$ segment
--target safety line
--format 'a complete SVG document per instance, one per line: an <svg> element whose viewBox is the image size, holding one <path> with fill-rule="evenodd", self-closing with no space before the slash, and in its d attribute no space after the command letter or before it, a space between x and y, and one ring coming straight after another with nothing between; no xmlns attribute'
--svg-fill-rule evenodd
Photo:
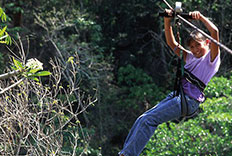
<svg viewBox="0 0 232 156"><path fill-rule="evenodd" d="M172 5L168 5L170 4L165 0L162 1L170 8L170 9L174 11L174 9L170 6Z"/></svg>

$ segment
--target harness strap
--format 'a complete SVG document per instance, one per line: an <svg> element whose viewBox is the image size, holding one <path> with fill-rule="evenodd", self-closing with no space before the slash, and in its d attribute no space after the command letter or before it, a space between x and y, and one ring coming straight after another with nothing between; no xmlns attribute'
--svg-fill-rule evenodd
<svg viewBox="0 0 232 156"><path fill-rule="evenodd" d="M178 60L178 64L177 68L176 77L174 89L174 96L176 96L180 95L181 99L181 114L182 118L186 118L184 117L188 115L188 107L187 107L188 105L185 97L185 93L184 93L182 84L181 80L184 76L183 58L179 58Z"/></svg>
<svg viewBox="0 0 232 156"><path fill-rule="evenodd" d="M187 81L191 83L200 89L201 92L203 92L206 86L203 82L190 72L189 71L185 69L184 72L184 77Z"/></svg>
<svg viewBox="0 0 232 156"><path fill-rule="evenodd" d="M184 117L188 115L188 107L185 95L183 89L181 82L180 85L180 90L181 104L181 111L182 117Z"/></svg>
<svg viewBox="0 0 232 156"><path fill-rule="evenodd" d="M184 78L191 83L197 87L203 92L206 86L203 82L190 72L188 70L184 69L184 73L183 78ZM182 84L179 78L179 85L178 83L179 87L178 94L180 94L181 100L181 109L182 119L184 118L191 118L191 114L190 117L188 117L188 107L187 102L185 97L185 93L184 93ZM181 76L180 74L177 76ZM197 112L196 114L198 114Z"/></svg>

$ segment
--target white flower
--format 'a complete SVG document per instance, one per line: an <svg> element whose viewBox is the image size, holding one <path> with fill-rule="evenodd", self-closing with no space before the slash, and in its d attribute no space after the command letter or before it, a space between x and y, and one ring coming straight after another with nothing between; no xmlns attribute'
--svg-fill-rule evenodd
<svg viewBox="0 0 232 156"><path fill-rule="evenodd" d="M31 69L36 69L43 70L43 63L42 63L38 60L36 58L32 58L32 59L27 60L26 67L30 68Z"/></svg>

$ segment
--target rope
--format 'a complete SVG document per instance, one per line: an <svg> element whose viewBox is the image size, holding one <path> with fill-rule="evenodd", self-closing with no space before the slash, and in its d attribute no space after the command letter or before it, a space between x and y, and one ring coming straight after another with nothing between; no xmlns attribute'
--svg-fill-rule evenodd
<svg viewBox="0 0 232 156"><path fill-rule="evenodd" d="M174 90L175 95L173 96L177 96L180 95L181 99L181 120L185 120L185 118L188 114L187 100L186 100L181 81L182 77L183 79L184 73L184 57L182 49L180 51L180 55L178 59L178 63L176 75L176 80ZM181 22L180 24L179 19L176 19L175 24L176 24L177 32L177 40L179 46L181 43L180 30Z"/></svg>

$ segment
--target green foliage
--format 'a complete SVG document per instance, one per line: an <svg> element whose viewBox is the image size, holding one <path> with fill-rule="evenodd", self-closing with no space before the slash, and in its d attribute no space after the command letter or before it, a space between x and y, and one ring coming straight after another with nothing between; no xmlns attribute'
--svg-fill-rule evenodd
<svg viewBox="0 0 232 156"><path fill-rule="evenodd" d="M159 126L154 135L146 147L142 155L146 156L157 155L173 156L180 155L200 155L204 156L213 155L227 156L232 154L232 128L231 124L232 120L232 96L228 94L228 90L226 88L227 84L222 85L222 81L228 83L232 81L222 77L218 77L213 79L210 83L207 91L209 95L213 95L213 91L220 91L218 90L209 90L213 87L221 89L219 94L215 95L218 96L211 99L207 99L201 106L203 108L204 112L199 115L196 119L185 122L177 125L173 123L170 123L169 127L165 123ZM227 95L227 97L222 97L223 95Z"/></svg>
<svg viewBox="0 0 232 156"><path fill-rule="evenodd" d="M89 140L84 140L84 137L87 135L93 135L94 133L94 132L86 128L83 128L81 131L77 126L69 124L65 129L64 127L63 136L64 136L63 141L63 145L62 149L63 153L73 153L73 150L75 154L76 155L81 155L82 153L86 155L97 156L101 156L100 151L99 149L95 149L89 146L88 142L87 141ZM73 148L73 142L74 144L76 140L77 141L76 143L78 146L74 149ZM73 136L73 132L77 132L75 134L77 135Z"/></svg>
<svg viewBox="0 0 232 156"><path fill-rule="evenodd" d="M4 44L11 45L12 43L11 37L9 35L6 30L7 28L7 26L2 23L5 22L6 22L7 18L7 17L3 9L0 6L0 17L2 22L0 22L0 44ZM3 73L3 69L5 68L5 64L2 62L4 61L2 53L0 53L0 74Z"/></svg>
<svg viewBox="0 0 232 156"><path fill-rule="evenodd" d="M104 34L104 44L108 46L109 50L106 53L113 52L114 46L116 47L118 43L123 43L128 44L129 42L130 46L126 48L130 54L134 55L139 50L144 43L140 41L152 39L149 34L145 35L147 32L155 28L159 25L160 21L157 19L159 18L156 13L158 12L160 1L155 1L157 2L147 0L141 1L119 0L107 0L100 3L98 8L92 8L93 12L100 16L99 21L103 29ZM156 22L154 25L154 19Z"/></svg>
<svg viewBox="0 0 232 156"><path fill-rule="evenodd" d="M27 78L29 78L36 81L39 81L38 77L43 76L48 76L52 74L48 71L42 71L43 69L43 64L39 61L36 59L29 59L26 64L27 65L23 65L20 61L16 60L13 56L13 60L14 66L12 66L12 69L21 71L23 76Z"/></svg>
<svg viewBox="0 0 232 156"><path fill-rule="evenodd" d="M127 134L133 123L138 116L146 110L155 105L164 97L163 89L159 87L154 83L153 79L140 68L136 68L132 65L126 65L128 66L122 67L118 70L117 77L115 85L106 86L104 87L106 90L101 89L101 97L103 97L100 102L94 113L98 113L97 115L92 113L90 114L92 123L96 126L96 132L100 135L96 136L95 143L102 145L102 155L116 155L119 150L119 144L123 142ZM103 131L104 133L98 133Z"/></svg>
<svg viewBox="0 0 232 156"><path fill-rule="evenodd" d="M90 14L84 9L83 10L79 8L81 6L74 4L77 2L72 2L68 3L64 1L49 1L52 3L45 3L45 5L39 7L39 11L35 10L36 24L44 28L41 32L41 46L48 44L44 41L47 37L53 43L52 50L55 46L56 49L52 57L57 55L63 64L66 60L67 70L71 68L76 68L76 73L77 81L81 79L83 83L81 83L83 89L85 88L88 93L90 86L96 87L96 82L101 75L99 74L101 71L105 72L106 65L108 66L107 62L103 58L103 53L104 47L98 44L102 38L101 26L95 22L94 17ZM73 61L74 55L77 56ZM72 63L75 62L75 64Z"/></svg>
<svg viewBox="0 0 232 156"><path fill-rule="evenodd" d="M8 33L6 32L7 26L5 26L1 29L0 27L0 43L7 44L11 44L12 42L10 37ZM1 7L0 10L0 17L3 23L4 22L6 21L6 15L2 9Z"/></svg>
<svg viewBox="0 0 232 156"><path fill-rule="evenodd" d="M153 105L154 104L158 101L164 98L164 94L162 88L158 87L153 81L151 77L146 74L142 69L136 68L131 65L127 65L126 67L121 67L118 72L118 85L122 87L121 88L122 92L124 92L122 96L119 97L120 100L119 105L120 103L124 105L124 108L132 108L136 109L140 108L142 103L143 104L148 103Z"/></svg>
<svg viewBox="0 0 232 156"><path fill-rule="evenodd" d="M0 8L0 17L2 21L2 22L6 21L6 15L2 8Z"/></svg>
<svg viewBox="0 0 232 156"><path fill-rule="evenodd" d="M19 6L22 6L24 2L22 0L18 0L18 2L10 2L6 3L5 9L6 8L12 12L15 13L19 13L19 12L23 13L24 11L22 7Z"/></svg>
<svg viewBox="0 0 232 156"><path fill-rule="evenodd" d="M231 75L230 79L224 78L226 77L220 76L222 77L216 77L212 78L209 84L208 83L206 90L205 88L205 93L207 97L213 97L228 96L232 95L232 77Z"/></svg>
<svg viewBox="0 0 232 156"><path fill-rule="evenodd" d="M92 102L90 98L86 101L82 100L85 96L80 93L78 86L68 86L64 88L60 84L61 75L56 72L63 72L60 66L53 64L52 65L54 73L52 75L55 77L49 77L49 85L44 85L40 83L26 79L24 82L25 77L38 81L38 77L51 75L51 73L47 71L43 71L43 64L36 59L31 59L27 60L27 63L18 60L12 57L12 68L16 74L21 73L21 75L16 75L10 74L6 82L9 81L18 86L14 88L9 88L7 82L6 85L9 89L1 93L2 96L1 107L5 109L1 111L2 115L1 116L2 119L13 119L11 120L1 124L4 130L0 131L3 140L0 144L0 148L3 149L0 154L7 155L27 155L31 153L35 155L85 155L100 156L101 154L100 148L95 149L89 146L89 139L88 134L93 135L94 133L93 129L82 128L81 122L78 118L79 116ZM71 107L75 104L79 106L81 101L82 110L77 109L75 112ZM79 90L78 95L83 98L77 100L73 93L73 90ZM6 88L3 80L0 88ZM25 76L21 81L17 81L21 76ZM7 141L11 136L11 142ZM14 112L23 112L21 113L12 113ZM29 132L28 128L33 130Z"/></svg>
<svg viewBox="0 0 232 156"><path fill-rule="evenodd" d="M12 35L20 30L29 36L30 44L31 49L29 55L39 55L46 58L45 53L53 56L57 56L56 50L50 41L53 41L64 58L66 71L70 70L76 63L77 79L81 79L81 87L86 93L91 92L91 88L98 90L98 97L99 101L97 106L88 110L88 117L92 119L87 125L96 129L92 144L98 152L99 145L101 145L103 155L116 155L124 140L115 139L120 143L111 145L112 137L126 135L135 119L145 110L154 105L163 98L164 94L163 84L170 86L170 74L167 74L168 65L170 56L166 47L163 32L163 19L158 16L158 12L167 7L167 5L161 1L149 0L138 1L134 0L117 0L91 1L87 0L73 1L41 0L39 1L6 0L3 7L12 14L5 18L8 22L13 22L12 15L16 13L23 13L23 29L7 27L7 31ZM184 0L183 5L186 12L198 10L215 22L220 30L220 40L230 48L232 17L230 0L207 1L205 0ZM229 97L231 94L231 81L221 78L216 78L209 85L206 91L207 96L220 98L222 96ZM218 113L213 116L205 119L223 123L223 119L230 120L230 113L222 110L223 113ZM225 53L222 53L223 65L226 69L231 69L231 57ZM38 75L45 75L49 73L40 73L36 69L32 69L25 75L35 79ZM140 69L131 66L124 66L129 63L136 64ZM196 127L200 131L205 131L205 127ZM1 24L0 28L3 33L5 24ZM76 52L79 57L72 57ZM20 70L20 64L16 63L17 67ZM109 59L113 62L112 64L108 64ZM201 138L208 138L201 134ZM186 135L186 140L191 141ZM168 1L173 6L172 1ZM86 148L79 147L81 150ZM117 75L116 79L113 74ZM2 15L0 19L4 19ZM68 131L72 129L65 129Z"/></svg>
<svg viewBox="0 0 232 156"><path fill-rule="evenodd" d="M97 24L93 20L89 19L86 19L89 17L79 17L73 21L77 27L77 28L80 32L82 31L87 32L90 36L90 40L88 41L96 42L100 41L102 38L101 30L101 26Z"/></svg>
<svg viewBox="0 0 232 156"><path fill-rule="evenodd" d="M1 29L0 27L0 43L7 44L11 44L12 42L10 37L8 33L6 32L7 26L5 26ZM2 22L5 22L6 20L6 15L1 7L0 8L0 17ZM2 27L2 24L1 25Z"/></svg>

